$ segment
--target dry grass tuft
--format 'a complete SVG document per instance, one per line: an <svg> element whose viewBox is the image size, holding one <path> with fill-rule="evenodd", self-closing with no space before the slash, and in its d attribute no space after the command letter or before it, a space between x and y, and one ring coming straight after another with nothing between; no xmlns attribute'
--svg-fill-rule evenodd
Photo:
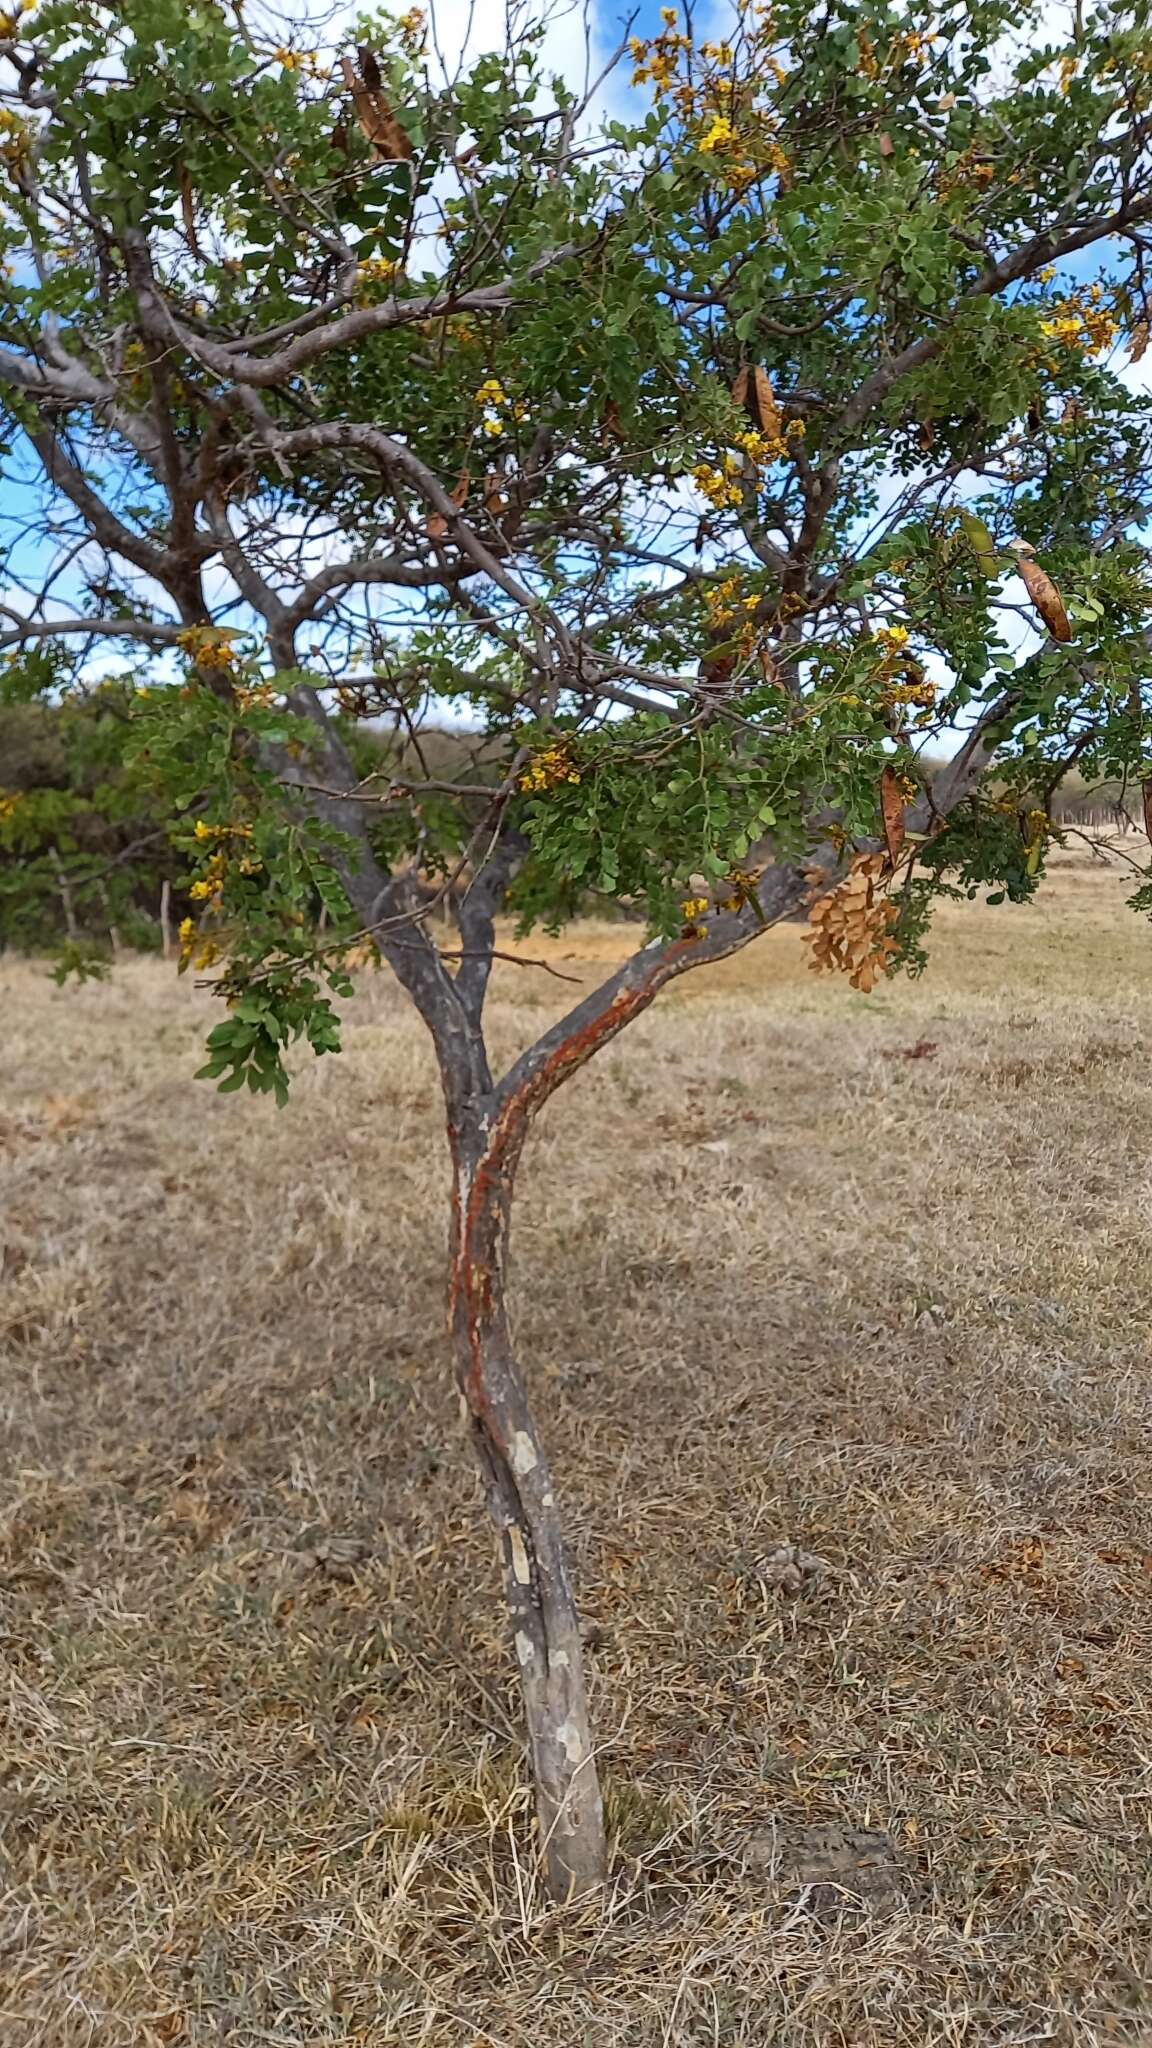
<svg viewBox="0 0 1152 2048"><path fill-rule="evenodd" d="M552 1106L527 1159L516 1247L520 1334L562 1483L589 1632L618 1863L605 1918L548 1910L539 1894L490 1543L447 1388L440 1301L446 1174L431 1058L402 998L381 980L350 1006L345 1057L303 1067L291 1109L217 1097L190 1078L210 1005L152 965L130 964L108 985L58 992L35 966L0 962L6 1044L0 1116L1 1384L8 1458L0 1505L0 1621L5 1669L0 2034L6 2048L331 2044L415 2048L1005 2048L1023 2042L1118 2048L1152 2042L1152 1765L1149 1343L1152 943L1110 871L1071 861L1033 909L949 913L927 979L862 997L804 974L795 930L680 988ZM885 1911L867 1913L770 1848L844 1830L893 1845ZM506 966L496 985L494 1035L508 1050L574 992ZM589 979L629 935L587 926L554 950Z"/></svg>

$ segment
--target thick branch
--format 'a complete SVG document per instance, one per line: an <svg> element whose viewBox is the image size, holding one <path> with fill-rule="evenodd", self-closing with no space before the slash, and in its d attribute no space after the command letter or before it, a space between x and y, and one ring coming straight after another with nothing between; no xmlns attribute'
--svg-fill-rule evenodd
<svg viewBox="0 0 1152 2048"><path fill-rule="evenodd" d="M1063 234L1048 228L986 269L961 296L954 311L981 298L998 294L1009 286L1078 251L1152 217L1152 195L1125 203L1108 215L1100 215ZM941 352L952 336L953 323L945 323L934 333L925 335L876 368L855 390L830 430L834 439L851 434L899 381Z"/></svg>
<svg viewBox="0 0 1152 2048"><path fill-rule="evenodd" d="M394 295L376 306L358 308L322 327L301 336L279 352L264 356L251 352L251 336L228 344L214 343L177 320L153 284L136 283L138 291L151 293L151 306L170 336L190 357L227 379L262 388L280 386L327 352L349 346L381 331L467 312L480 313L507 309L526 286L578 253L572 245L544 252L517 278L507 278L487 286L401 298Z"/></svg>

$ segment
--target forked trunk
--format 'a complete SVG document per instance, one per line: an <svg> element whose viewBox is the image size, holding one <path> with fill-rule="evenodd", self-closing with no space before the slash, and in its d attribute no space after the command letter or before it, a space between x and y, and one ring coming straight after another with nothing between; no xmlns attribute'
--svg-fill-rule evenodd
<svg viewBox="0 0 1152 2048"><path fill-rule="evenodd" d="M451 1296L451 1317L457 1378L502 1548L506 1594L523 1696L547 1889L557 1900L583 1896L601 1885L606 1875L606 1844L600 1788L591 1738L578 1618L566 1568L560 1520L547 1463L516 1362L507 1316L504 1285L512 1174L520 1149L520 1134L510 1145L507 1125L494 1143L487 1130L453 1134L455 1177Z"/></svg>

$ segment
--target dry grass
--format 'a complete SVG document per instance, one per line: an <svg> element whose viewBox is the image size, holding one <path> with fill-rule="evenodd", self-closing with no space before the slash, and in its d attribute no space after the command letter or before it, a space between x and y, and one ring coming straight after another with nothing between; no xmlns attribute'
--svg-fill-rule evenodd
<svg viewBox="0 0 1152 2048"><path fill-rule="evenodd" d="M1152 942L1109 873L1072 863L1033 909L949 913L928 979L863 998L803 975L793 930L674 994L556 1100L527 1160L516 1250L520 1332L568 1506L619 1853L606 1917L547 1911L538 1894L490 1543L447 1386L440 1304L445 1178L433 1068L416 1023L383 980L351 1005L344 1058L303 1066L291 1109L219 1098L189 1078L209 1003L145 963L104 985L58 993L36 967L0 961L3 1488L0 1589L8 1716L0 1757L6 1864L0 1919L0 2036L5 2048L361 2044L366 2048L874 2048L1151 2042L1152 1792L1149 1316ZM892 1832L908 1872L907 1906L892 1919L828 1918L746 1858L757 1828L834 1818ZM494 1034L509 1049L574 992L508 966L496 986ZM787 1538L834 1567L791 1602L762 1582L755 1561ZM611 927L582 929L555 951L589 978L628 938Z"/></svg>

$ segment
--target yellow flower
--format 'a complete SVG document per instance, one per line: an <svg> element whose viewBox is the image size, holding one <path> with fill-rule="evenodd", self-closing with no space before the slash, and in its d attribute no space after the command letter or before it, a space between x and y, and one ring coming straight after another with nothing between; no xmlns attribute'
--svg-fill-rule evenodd
<svg viewBox="0 0 1152 2048"><path fill-rule="evenodd" d="M493 407L507 403L506 393L498 378L489 377L479 386L474 395L476 402L482 406Z"/></svg>
<svg viewBox="0 0 1152 2048"><path fill-rule="evenodd" d="M199 626L184 629L177 637L177 644L202 670L226 670L234 664L236 658L229 631Z"/></svg>
<svg viewBox="0 0 1152 2048"><path fill-rule="evenodd" d="M542 794L564 783L580 784L581 774L572 757L568 741L559 740L537 752L518 776L518 785L522 792L530 794Z"/></svg>
<svg viewBox="0 0 1152 2048"><path fill-rule="evenodd" d="M685 922L691 924L708 913L710 906L708 897L693 897L682 902L680 906L681 912Z"/></svg>
<svg viewBox="0 0 1152 2048"><path fill-rule="evenodd" d="M692 479L696 487L717 510L731 506L739 506L743 500L743 485L727 473L707 464L699 464L692 470Z"/></svg>
<svg viewBox="0 0 1152 2048"><path fill-rule="evenodd" d="M392 259L377 258L363 260L357 264L357 276L356 292L357 300L361 305L373 303L374 288L391 285L401 272L401 265Z"/></svg>
<svg viewBox="0 0 1152 2048"><path fill-rule="evenodd" d="M484 418L481 424L483 433L490 438L497 438L504 432L503 423L497 418L490 415Z"/></svg>
<svg viewBox="0 0 1152 2048"><path fill-rule="evenodd" d="M1053 317L1040 322L1040 333L1047 339L1088 354L1097 354L1111 346L1119 331L1118 321L1102 304L1102 288L1094 287L1088 290L1075 290L1052 309Z"/></svg>
<svg viewBox="0 0 1152 2048"><path fill-rule="evenodd" d="M700 139L698 146L702 153L714 153L731 145L736 139L735 131L731 123L726 117L719 115L714 118L710 127Z"/></svg>
<svg viewBox="0 0 1152 2048"><path fill-rule="evenodd" d="M770 461L779 450L779 440L771 441L756 429L750 429L737 437L738 444L751 461L761 466Z"/></svg>

